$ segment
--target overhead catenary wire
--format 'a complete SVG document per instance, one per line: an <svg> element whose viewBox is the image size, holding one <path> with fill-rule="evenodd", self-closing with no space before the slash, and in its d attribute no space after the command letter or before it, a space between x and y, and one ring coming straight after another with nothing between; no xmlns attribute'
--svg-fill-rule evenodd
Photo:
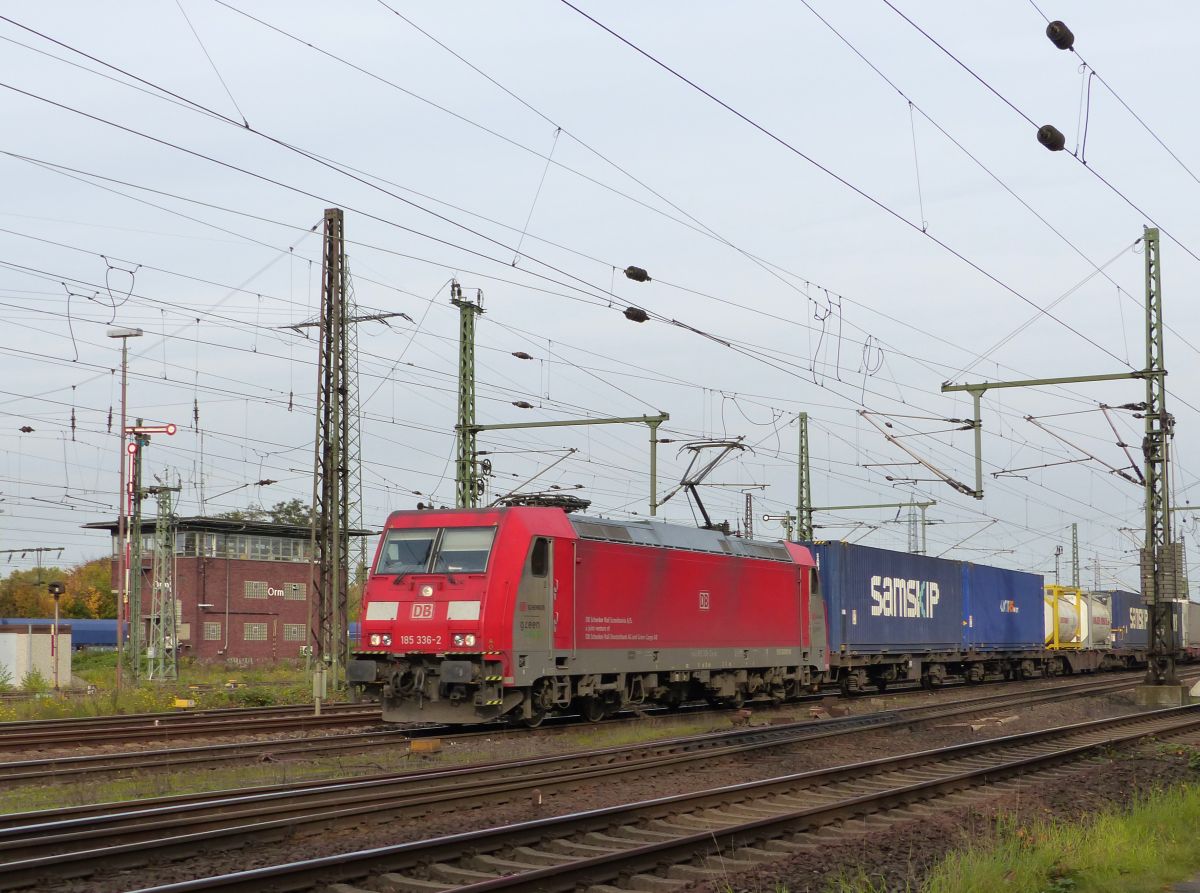
<svg viewBox="0 0 1200 893"><path fill-rule="evenodd" d="M940 238L925 230L876 197L826 166L765 126L759 123L617 32L567 0L559 1L651 62L706 97L773 141L818 169L894 219L928 239L1005 291L1033 307L1119 363L1125 364L1121 358L1062 319L1051 314L1031 299Z"/></svg>
<svg viewBox="0 0 1200 893"><path fill-rule="evenodd" d="M1040 127L1033 119L923 28L888 0L881 1L916 30L1004 104L1036 130ZM1165 235L1170 237L1184 252L1200 263L1200 256L1178 237L1164 226L1105 177L1092 165L1088 164L1081 156L1070 154L1087 171L1133 210L1153 224Z"/></svg>

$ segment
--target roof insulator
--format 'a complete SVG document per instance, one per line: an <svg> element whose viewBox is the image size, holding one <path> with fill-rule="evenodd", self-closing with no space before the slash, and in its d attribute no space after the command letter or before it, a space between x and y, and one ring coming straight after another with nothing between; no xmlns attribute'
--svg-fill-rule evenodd
<svg viewBox="0 0 1200 893"><path fill-rule="evenodd" d="M1060 20L1056 20L1047 24L1046 34L1052 43L1060 50L1070 50L1073 48L1074 36L1072 31Z"/></svg>
<svg viewBox="0 0 1200 893"><path fill-rule="evenodd" d="M532 356L528 353L524 351L515 351L511 353L515 357L522 360L531 360Z"/></svg>
<svg viewBox="0 0 1200 893"><path fill-rule="evenodd" d="M635 266L629 266L624 271L625 276L633 281L642 282L646 282L651 281L651 278L645 269Z"/></svg>
<svg viewBox="0 0 1200 893"><path fill-rule="evenodd" d="M628 319L635 322L643 323L649 320L649 316L647 312L641 308L630 306L624 310L624 316Z"/></svg>
<svg viewBox="0 0 1200 893"><path fill-rule="evenodd" d="M1051 151L1062 151L1065 146L1065 137L1057 128L1049 124L1041 126L1037 132L1037 139L1044 147Z"/></svg>

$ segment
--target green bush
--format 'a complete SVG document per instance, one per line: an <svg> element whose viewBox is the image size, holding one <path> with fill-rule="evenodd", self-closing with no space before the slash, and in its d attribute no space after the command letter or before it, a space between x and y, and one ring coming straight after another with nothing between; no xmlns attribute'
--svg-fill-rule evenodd
<svg viewBox="0 0 1200 893"><path fill-rule="evenodd" d="M51 691L52 685L38 669L34 668L29 671L22 680L21 687L23 691L34 693L43 693Z"/></svg>

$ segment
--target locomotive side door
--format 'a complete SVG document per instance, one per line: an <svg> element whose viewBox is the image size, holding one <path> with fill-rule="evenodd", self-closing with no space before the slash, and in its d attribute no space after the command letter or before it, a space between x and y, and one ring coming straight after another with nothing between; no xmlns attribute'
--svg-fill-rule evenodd
<svg viewBox="0 0 1200 893"><path fill-rule="evenodd" d="M574 540L559 538L553 542L553 565L552 569L553 589L553 647L556 652L576 651L575 598L575 556L576 544Z"/></svg>
<svg viewBox="0 0 1200 893"><path fill-rule="evenodd" d="M550 652L553 640L552 631L554 560L553 541L547 536L534 536L530 544L517 593L513 624L514 676L518 685L529 684L536 678L553 673L553 662Z"/></svg>

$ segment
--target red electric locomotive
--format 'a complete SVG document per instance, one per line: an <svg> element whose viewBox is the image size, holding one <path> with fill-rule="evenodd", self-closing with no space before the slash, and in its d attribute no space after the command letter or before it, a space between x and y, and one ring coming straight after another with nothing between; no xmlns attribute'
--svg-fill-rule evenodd
<svg viewBox="0 0 1200 893"><path fill-rule="evenodd" d="M828 671L827 629L812 556L804 546L739 539L720 533L646 520L620 521L571 515L558 508L498 508L395 512L388 518L363 598L360 646L347 670L350 683L380 697L384 720L469 723L505 716L535 725L554 712L578 712L594 721L631 704L674 704L698 698L734 705L753 697L783 700L819 683Z"/></svg>

